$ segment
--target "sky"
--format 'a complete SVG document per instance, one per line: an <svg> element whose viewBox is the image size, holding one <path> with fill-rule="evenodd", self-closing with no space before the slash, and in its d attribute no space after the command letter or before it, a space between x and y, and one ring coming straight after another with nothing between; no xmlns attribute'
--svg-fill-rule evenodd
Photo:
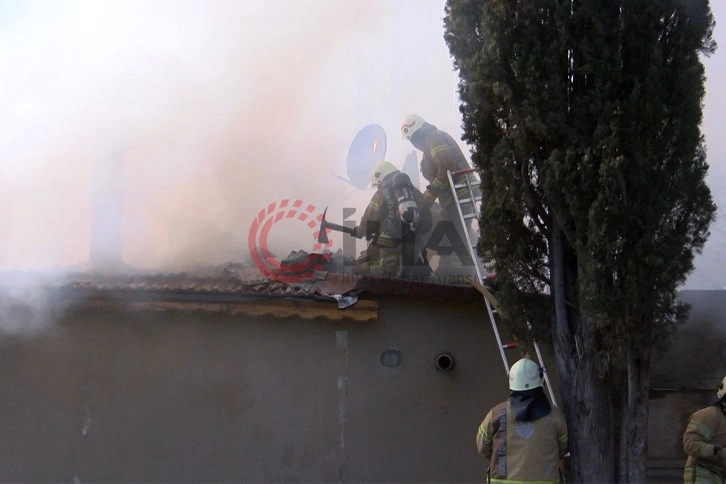
<svg viewBox="0 0 726 484"><path fill-rule="evenodd" d="M403 116L413 112L461 139L456 76L443 36L444 0L182 0L168 1L46 0L0 1L0 193L0 270L86 270L95 230L117 231L124 264L138 270L175 271L248 259L250 227L260 211L285 199L300 200L318 212L328 206L328 219L340 224L344 206L362 211L373 192L345 184L347 152L356 133L367 124L379 124L387 131L387 159L400 167L412 146L400 138L398 127ZM708 76L703 128L711 171L709 180L720 207L726 182L725 94L719 92L726 75L726 56L719 51L704 61ZM722 258L726 248L726 226L719 220L687 286L695 288L726 288ZM310 228L303 224L286 221L273 225L268 239L272 251L282 256L295 249L311 250ZM94 214L110 192L120 194L121 205L105 223L93 225ZM725 2L711 2L715 19L726 18ZM726 36L717 25L715 39L726 49ZM340 247L340 238L334 235L333 248Z"/></svg>

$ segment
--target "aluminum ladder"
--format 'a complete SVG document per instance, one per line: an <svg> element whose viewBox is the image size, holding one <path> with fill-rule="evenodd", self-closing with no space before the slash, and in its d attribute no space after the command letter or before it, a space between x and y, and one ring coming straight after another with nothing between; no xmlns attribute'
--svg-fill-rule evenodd
<svg viewBox="0 0 726 484"><path fill-rule="evenodd" d="M479 233L479 222L482 197L480 187L480 181L476 170L472 168L447 171L448 180L456 205L469 253L476 269L478 289L482 292L488 315L500 353L505 370L508 376L510 368L505 350L517 347L511 343L503 344L498 327L497 318L496 299L484 285L485 279L489 274L482 259L478 256L477 249L478 239L472 240L470 225L472 219L476 219L476 233ZM553 405L557 406L553 390L545 367L540 349L536 340L532 337L532 343L536 353L539 365L542 371L546 386ZM532 332L532 325L527 321L528 330Z"/></svg>

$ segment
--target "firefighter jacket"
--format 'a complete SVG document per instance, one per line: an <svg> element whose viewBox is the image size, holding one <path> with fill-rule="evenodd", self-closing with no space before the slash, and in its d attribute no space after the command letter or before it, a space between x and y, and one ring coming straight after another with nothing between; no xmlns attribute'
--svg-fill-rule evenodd
<svg viewBox="0 0 726 484"><path fill-rule="evenodd" d="M568 437L566 423L563 413L556 407L552 407L550 413L536 420L530 421L515 421L510 403L508 399L494 407L486 416L479 427L476 442L479 453L489 460L489 480L493 483L559 483L560 460L566 454Z"/></svg>
<svg viewBox="0 0 726 484"><path fill-rule="evenodd" d="M429 183L424 196L431 201L438 199L443 209L448 209L455 204L446 172L469 168L470 167L463 153L453 137L431 125L427 125L422 128L424 132L419 146L423 153L421 164L421 172L423 176ZM458 196L466 195L463 193Z"/></svg>
<svg viewBox="0 0 726 484"><path fill-rule="evenodd" d="M720 451L718 455L714 454L714 447L722 448L726 446L726 411L723 405L719 403L699 410L691 415L683 436L683 448L688 456L686 464L686 468L699 466L708 469L722 478L726 477L726 449Z"/></svg>
<svg viewBox="0 0 726 484"><path fill-rule="evenodd" d="M402 223L397 201L392 185L387 178L374 194L367 207L356 230L356 236L372 240L372 244L378 247L386 248L397 247L403 240L411 240L424 235L432 228L432 217L430 207L424 202L422 193L411 184L409 188L413 191L414 196L419 212L419 217L415 232L410 232L406 226Z"/></svg>

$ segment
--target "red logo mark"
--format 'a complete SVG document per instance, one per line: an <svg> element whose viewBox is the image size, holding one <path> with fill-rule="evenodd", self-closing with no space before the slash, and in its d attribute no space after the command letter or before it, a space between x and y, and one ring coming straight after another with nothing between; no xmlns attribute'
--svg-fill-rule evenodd
<svg viewBox="0 0 726 484"><path fill-rule="evenodd" d="M320 223L322 219L322 212L317 211L315 206L299 200L285 199L279 202L270 203L265 209L261 210L251 224L248 235L248 245L251 258L259 270L269 279L289 284L302 282L311 278L315 271L323 270L329 258L329 254L315 253L331 246L332 241L325 244L318 242ZM268 237L271 227L281 221L290 219L304 223L309 227L313 243L311 252L304 260L291 263L283 263L274 256L268 249Z"/></svg>

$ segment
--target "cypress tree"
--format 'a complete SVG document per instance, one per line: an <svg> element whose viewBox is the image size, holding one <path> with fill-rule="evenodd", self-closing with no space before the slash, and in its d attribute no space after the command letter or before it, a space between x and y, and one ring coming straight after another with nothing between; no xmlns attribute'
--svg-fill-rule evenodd
<svg viewBox="0 0 726 484"><path fill-rule="evenodd" d="M530 321L536 334L551 336L570 434L573 480L577 482L641 482L645 481L647 405L651 353L688 310L677 300L677 290L693 267L693 257L703 249L716 208L705 180L708 169L701 125L705 75L700 55L710 55L717 48L712 38L714 24L708 0L447 0L444 35L458 73L464 138L472 147L472 160L481 173L483 197L479 249L483 257L496 263L501 313L515 330ZM618 414L617 429L611 424Z"/></svg>

